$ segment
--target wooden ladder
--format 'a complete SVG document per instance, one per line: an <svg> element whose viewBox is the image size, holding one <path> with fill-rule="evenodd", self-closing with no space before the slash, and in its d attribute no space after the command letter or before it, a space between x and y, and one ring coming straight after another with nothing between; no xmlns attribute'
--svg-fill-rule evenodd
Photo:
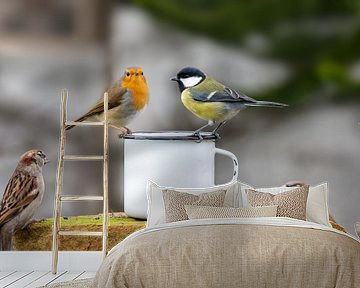
<svg viewBox="0 0 360 288"><path fill-rule="evenodd" d="M102 253L105 258L107 251L108 225L108 161L109 155L108 150L108 93L104 93L104 122L67 122L67 107L68 91L64 89L61 94L60 121L59 161L58 162L56 184L56 191L54 207L53 241L52 248L52 273L57 274L58 258L58 253L59 235L74 236L93 236L102 237ZM103 196L62 195L63 185L63 179L64 161L103 161ZM103 201L103 223L102 232L86 231L67 231L61 230L60 220L61 216L61 203L64 201ZM103 143L103 155L94 155L90 156L76 155L65 155L66 130L65 129L66 125L85 126L104 126Z"/></svg>

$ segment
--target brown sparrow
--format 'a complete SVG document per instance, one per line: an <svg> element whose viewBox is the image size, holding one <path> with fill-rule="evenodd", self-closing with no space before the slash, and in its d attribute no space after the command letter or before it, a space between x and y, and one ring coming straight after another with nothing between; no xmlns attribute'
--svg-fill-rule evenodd
<svg viewBox="0 0 360 288"><path fill-rule="evenodd" d="M32 218L41 204L45 188L42 172L42 167L49 162L44 153L40 150L35 149L27 152L22 155L18 164L6 187L0 206L0 250L12 250L12 236L17 230L25 228L30 223Z"/></svg>

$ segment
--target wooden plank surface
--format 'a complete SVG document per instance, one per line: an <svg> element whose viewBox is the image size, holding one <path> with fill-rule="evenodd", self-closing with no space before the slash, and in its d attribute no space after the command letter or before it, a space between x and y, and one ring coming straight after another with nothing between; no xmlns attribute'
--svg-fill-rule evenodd
<svg viewBox="0 0 360 288"><path fill-rule="evenodd" d="M32 271L32 272L25 276L19 279L15 282L5 287L8 288L15 288L26 287L32 283L36 281L47 274L50 271Z"/></svg>
<svg viewBox="0 0 360 288"><path fill-rule="evenodd" d="M44 286L50 283L51 283L65 273L67 272L65 271L59 272L56 274L52 274L50 271L47 273L42 277L34 281L28 285L27 285L23 287L30 288L36 288L40 286Z"/></svg>
<svg viewBox="0 0 360 288"><path fill-rule="evenodd" d="M61 282L63 282L93 278L95 277L96 273L95 271L62 271L54 275L49 271L0 271L0 288L22 288L24 287L29 288L33 288Z"/></svg>
<svg viewBox="0 0 360 288"><path fill-rule="evenodd" d="M70 281L77 279L80 275L84 273L84 271L77 271L73 272L71 271L67 271L67 272L63 274L59 277L52 281L51 284L56 283Z"/></svg>
<svg viewBox="0 0 360 288"><path fill-rule="evenodd" d="M81 280L79 279L85 279L94 278L96 274L96 272L94 271L86 271L84 272L75 279Z"/></svg>
<svg viewBox="0 0 360 288"><path fill-rule="evenodd" d="M0 251L0 271L47 271L51 269L51 251ZM60 251L59 256L59 270L64 271L96 271L99 267L102 261L102 251L96 251L78 252L76 251ZM0 272L0 278L6 276L3 272Z"/></svg>
<svg viewBox="0 0 360 288"><path fill-rule="evenodd" d="M0 287L2 287L4 288L9 286L15 282L32 273L30 272L32 271L18 271L16 272L11 274L5 277L0 280Z"/></svg>
<svg viewBox="0 0 360 288"><path fill-rule="evenodd" d="M0 271L0 280L6 277L11 274L17 272L15 271Z"/></svg>

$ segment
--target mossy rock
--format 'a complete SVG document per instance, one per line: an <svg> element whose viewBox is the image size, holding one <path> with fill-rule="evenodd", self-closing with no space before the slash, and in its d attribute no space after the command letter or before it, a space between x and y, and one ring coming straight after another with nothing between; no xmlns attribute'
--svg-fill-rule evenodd
<svg viewBox="0 0 360 288"><path fill-rule="evenodd" d="M14 250L25 251L48 251L52 249L52 232L53 218L32 222L28 227L15 233L13 241ZM129 235L136 231L145 227L146 221L129 218L123 213L114 213L109 215L108 249L110 249ZM72 251L96 251L102 249L102 237L82 236L60 236L59 246L59 250ZM78 216L61 218L61 230L70 231L102 231L102 215L91 215L89 216Z"/></svg>

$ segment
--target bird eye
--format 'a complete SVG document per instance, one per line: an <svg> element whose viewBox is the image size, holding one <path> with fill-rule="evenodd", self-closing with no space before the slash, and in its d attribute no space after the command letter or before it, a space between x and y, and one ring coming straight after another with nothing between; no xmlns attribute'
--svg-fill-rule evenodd
<svg viewBox="0 0 360 288"><path fill-rule="evenodd" d="M128 72L127 71L126 76L130 76L130 72Z"/></svg>
<svg viewBox="0 0 360 288"><path fill-rule="evenodd" d="M136 76L140 75L138 74L140 73L136 73Z"/></svg>
<svg viewBox="0 0 360 288"><path fill-rule="evenodd" d="M139 73L142 75L143 75L143 72Z"/></svg>

